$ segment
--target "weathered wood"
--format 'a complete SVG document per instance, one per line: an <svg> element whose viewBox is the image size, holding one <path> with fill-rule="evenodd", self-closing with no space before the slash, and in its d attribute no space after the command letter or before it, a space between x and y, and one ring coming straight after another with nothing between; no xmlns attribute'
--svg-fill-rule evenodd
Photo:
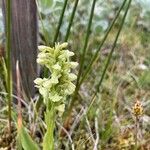
<svg viewBox="0 0 150 150"><path fill-rule="evenodd" d="M35 91L34 86L33 80L35 79L37 70L36 60L37 54L37 11L36 4L35 0L12 0L12 22L11 40L12 48L11 46L12 65L13 85L14 93L16 90L16 61L19 60L20 66L21 77L22 85L23 89L28 96L33 96ZM3 0L3 13L5 17L5 8L6 0Z"/></svg>

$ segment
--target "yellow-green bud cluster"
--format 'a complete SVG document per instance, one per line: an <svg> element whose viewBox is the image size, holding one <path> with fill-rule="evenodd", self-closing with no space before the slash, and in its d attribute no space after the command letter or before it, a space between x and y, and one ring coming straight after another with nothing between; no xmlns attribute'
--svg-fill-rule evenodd
<svg viewBox="0 0 150 150"><path fill-rule="evenodd" d="M44 66L49 69L50 73L51 73L49 77L47 78L38 78L35 80L34 81L36 85L37 88L39 88L39 91L42 96L43 96L44 100L44 101L47 105L47 101L56 102L60 102L58 103L62 104L57 107L59 111L63 111L64 107L64 102L66 98L67 95L71 95L74 91L75 89L75 85L71 82L74 81L76 79L76 75L72 73L71 74L71 69L73 69L79 64L76 62L72 62L70 61L70 57L74 55L74 53L66 49L68 44L66 43L62 43L64 44L58 44L53 47L53 48L45 46L40 46L38 47L40 52L39 52L37 60L37 64L38 63Z"/></svg>

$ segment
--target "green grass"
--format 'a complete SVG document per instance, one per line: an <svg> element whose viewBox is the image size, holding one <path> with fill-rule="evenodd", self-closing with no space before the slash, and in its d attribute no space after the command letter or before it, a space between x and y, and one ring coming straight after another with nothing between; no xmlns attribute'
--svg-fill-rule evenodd
<svg viewBox="0 0 150 150"><path fill-rule="evenodd" d="M9 0L6 1L6 7L7 5L6 10L6 58L7 74L7 80L6 82L8 95L7 99L8 97L8 113L9 133L11 137L11 107L12 103L11 105L12 101L11 103L12 96L11 98L12 92L12 84L11 69L11 1Z"/></svg>
<svg viewBox="0 0 150 150"><path fill-rule="evenodd" d="M150 54L149 52L150 46L148 38L150 34L148 30L142 27L137 25L136 17L140 11L136 4L131 4L131 0L117 1L101 1L96 0L90 1L87 0L83 1L78 0L70 1L57 2L53 0L49 6L50 13L40 12L41 3L38 4L39 21L42 22L42 29L40 34L44 36L43 44L50 45L58 42L68 41L69 47L75 54L73 60L78 61L79 67L74 71L78 76L75 94L67 97L66 106L66 110L63 118L59 117L55 120L56 127L54 133L54 146L58 149L69 149L82 150L86 149L93 150L100 149L119 150L124 148L128 150L137 149L148 149L150 134L149 126L150 112L149 110L150 96L149 90L150 86L149 71L150 73ZM7 147L9 144L4 141L7 139L7 128L4 128L8 118L12 115L11 123L12 135L15 139L10 142L15 149L17 145L14 142L16 138L17 128L16 124L17 120L16 104L11 105L7 103L8 96L11 96L11 87L10 50L10 22L8 22L7 43L7 57L6 66L0 68L5 75L1 74L0 84L0 105L1 109L0 126L1 131L0 146ZM21 135L25 142L24 144L35 146L32 140L34 140L41 149L44 136L46 132L46 125L44 121L44 115L45 107L41 98L38 93L31 102L23 100L24 104L22 108L22 116L23 130ZM133 113L132 107L137 99L143 104L144 114L141 118L141 123L137 131L140 136L136 141L136 130L134 130L136 119ZM108 25L106 30L96 30L94 26L103 20L108 20ZM108 10L104 14L97 9L101 6ZM49 35L48 28L53 29L54 35ZM45 21L53 22L46 27ZM5 90L5 82L7 81L7 90ZM113 17L108 16L113 12ZM136 12L133 17L131 12ZM10 108L12 108L12 114L10 114ZM8 16L8 21L10 21L10 16ZM137 8L137 12L133 11ZM56 25L57 19L59 23ZM54 25L53 20L56 20ZM28 136L31 135L32 139ZM5 76L7 80L3 78Z"/></svg>

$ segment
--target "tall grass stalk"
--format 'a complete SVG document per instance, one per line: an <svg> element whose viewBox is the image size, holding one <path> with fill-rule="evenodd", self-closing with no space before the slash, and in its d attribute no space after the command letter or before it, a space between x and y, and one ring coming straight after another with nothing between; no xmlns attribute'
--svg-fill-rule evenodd
<svg viewBox="0 0 150 150"><path fill-rule="evenodd" d="M93 0L91 11L89 20L87 29L86 34L86 35L83 48L82 51L83 52L80 58L81 62L80 63L79 71L77 81L77 85L76 86L78 89L78 83L82 73L84 63L85 59L86 52L89 39L91 26L94 12L96 1L97 0Z"/></svg>
<svg viewBox="0 0 150 150"><path fill-rule="evenodd" d="M111 30L114 25L114 24L116 21L119 15L125 4L127 0L124 0L117 13L115 17L107 30L106 33L103 38L99 47L94 55L91 60L91 61L87 67L87 69L86 69L84 74L83 75L81 81L80 79L79 87L83 82L85 78L86 78L90 71L92 67L92 66L97 58L98 57L98 53L99 53L101 49L109 34Z"/></svg>
<svg viewBox="0 0 150 150"><path fill-rule="evenodd" d="M83 52L80 58L81 62L80 63L79 70L77 78L76 86L74 94L68 110L65 115L67 116L67 117L64 123L64 127L66 127L70 119L72 109L74 105L73 105L76 99L78 93L79 87L80 89L79 85L79 81L81 76L84 63L86 52L89 39L91 26L92 25L92 21L95 7L96 1L97 0L93 0L93 1L90 14L88 25L86 33L86 35L83 48L82 51Z"/></svg>
<svg viewBox="0 0 150 150"><path fill-rule="evenodd" d="M127 13L128 11L132 0L129 0L128 4L126 9L122 20L121 23L120 27L117 34L114 42L111 50L106 63L104 69L102 73L102 75L98 84L97 88L97 92L99 92L99 89L101 85L103 80L106 73L106 71L110 63L110 61L112 57L112 55L116 46L118 39L124 24L126 16L127 16Z"/></svg>
<svg viewBox="0 0 150 150"><path fill-rule="evenodd" d="M84 64L86 52L89 39L91 26L92 25L92 21L95 7L96 1L97 0L93 0L92 6L91 9L90 16L87 29L86 34L86 35L83 48L82 51L83 52L80 58L80 63L79 70L77 78L76 87L74 95L72 100L71 103L70 107L73 107L73 104L76 98L78 91L80 87L79 86L79 82L82 72Z"/></svg>
<svg viewBox="0 0 150 150"><path fill-rule="evenodd" d="M54 38L53 43L53 47L54 45L57 40L59 33L60 28L62 23L64 14L67 4L68 0L65 0L62 11L60 16L59 21L56 32Z"/></svg>
<svg viewBox="0 0 150 150"><path fill-rule="evenodd" d="M77 7L79 0L76 0L74 4L74 5L71 16L67 30L67 32L65 37L65 41L66 43L69 37L70 31L73 21Z"/></svg>
<svg viewBox="0 0 150 150"><path fill-rule="evenodd" d="M124 1L120 7L114 19L108 29L100 45L95 54L92 58L92 59L85 72L83 75L83 76L80 81L78 79L79 84L78 82L78 86L76 86L75 95L79 94L78 93L78 91L81 85L86 77L90 71L95 60L97 59L98 55L98 54L107 38L111 30L119 15L125 4L127 0L124 0ZM71 112L73 105L77 99L76 98L75 96L72 100L69 110L69 112Z"/></svg>
<svg viewBox="0 0 150 150"><path fill-rule="evenodd" d="M7 84L8 100L8 122L10 137L11 135L11 100L12 102L11 97L12 92L11 77L11 0L7 0L6 3L6 57L7 73Z"/></svg>
<svg viewBox="0 0 150 150"><path fill-rule="evenodd" d="M77 99L76 99L78 92L79 89L84 80L90 71L95 60L97 59L98 55L98 54L107 38L111 30L119 15L121 11L125 5L125 4L127 0L124 0L117 13L114 19L106 32L106 33L101 43L94 56L93 56L91 61L81 79L80 81L79 79L81 75L80 71L82 71L81 69L83 68L79 67L81 68L79 72L79 74L77 80L76 88L74 96L71 102L70 109L69 107L69 111L70 113L73 107L73 105ZM84 59L83 57L82 59Z"/></svg>
<svg viewBox="0 0 150 150"><path fill-rule="evenodd" d="M102 83L108 67L110 63L110 61L112 57L112 55L116 46L116 44L118 40L120 33L124 24L126 16L127 16L127 13L128 11L132 0L129 0L127 7L124 14L123 18L121 22L121 24L118 31L115 39L110 53L107 59L104 69L102 73L102 75L96 89L96 91L93 96L91 102L92 104L96 96L100 89L100 87Z"/></svg>

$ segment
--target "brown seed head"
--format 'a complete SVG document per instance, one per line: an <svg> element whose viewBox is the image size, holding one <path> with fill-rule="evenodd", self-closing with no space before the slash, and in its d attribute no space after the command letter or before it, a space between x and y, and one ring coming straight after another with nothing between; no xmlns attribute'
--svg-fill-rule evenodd
<svg viewBox="0 0 150 150"><path fill-rule="evenodd" d="M133 108L133 114L137 117L141 116L143 113L143 107L140 101L137 100L134 105Z"/></svg>

